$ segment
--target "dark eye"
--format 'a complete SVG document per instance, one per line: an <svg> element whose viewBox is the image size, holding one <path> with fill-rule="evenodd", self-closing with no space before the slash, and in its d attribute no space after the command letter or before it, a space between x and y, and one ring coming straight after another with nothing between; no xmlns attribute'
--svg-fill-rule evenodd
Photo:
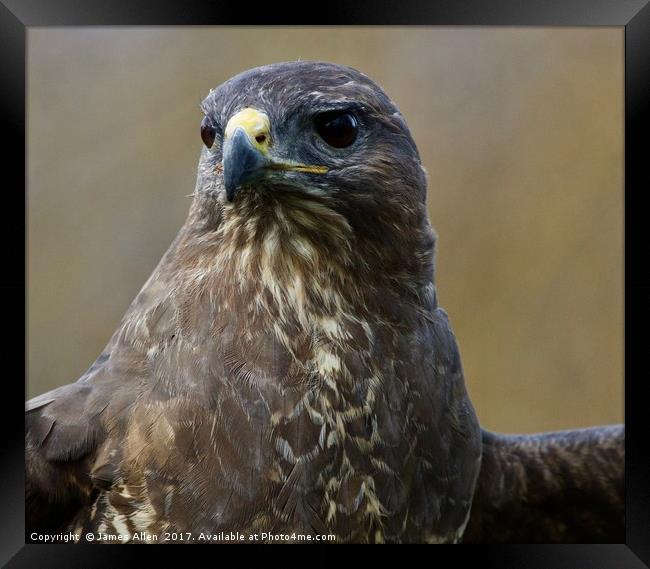
<svg viewBox="0 0 650 569"><path fill-rule="evenodd" d="M350 146L355 140L359 131L357 118L353 113L346 111L329 111L319 114L315 119L315 125L316 131L323 140L332 147L339 148Z"/></svg>
<svg viewBox="0 0 650 569"><path fill-rule="evenodd" d="M211 148L214 142L216 134L216 129L212 123L209 117L205 116L201 123L201 137L205 145L209 148Z"/></svg>

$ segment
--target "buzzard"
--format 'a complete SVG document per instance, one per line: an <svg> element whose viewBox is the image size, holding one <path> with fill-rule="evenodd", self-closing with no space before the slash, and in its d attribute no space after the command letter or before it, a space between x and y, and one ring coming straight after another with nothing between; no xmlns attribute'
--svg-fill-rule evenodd
<svg viewBox="0 0 650 569"><path fill-rule="evenodd" d="M510 444L480 460L498 437L482 431L465 386L459 351L446 314L437 302L433 261L435 237L427 218L425 173L405 120L389 97L365 75L346 66L301 61L264 66L241 73L210 92L203 102L202 149L191 207L184 226L129 308L103 352L79 380L28 401L26 414L27 532L64 532L163 537L179 531L191 540L224 541L274 535L335 536L337 542L457 542L462 540L477 487L483 502L470 538L487 541L504 495L503 479L516 454L544 469L547 460L539 445ZM601 445L582 436L580 448L600 453ZM620 432L603 435L620 451ZM607 472L614 484L620 473L614 468ZM565 452L561 456L574 466L571 450ZM542 449L557 448L542 441Z"/></svg>

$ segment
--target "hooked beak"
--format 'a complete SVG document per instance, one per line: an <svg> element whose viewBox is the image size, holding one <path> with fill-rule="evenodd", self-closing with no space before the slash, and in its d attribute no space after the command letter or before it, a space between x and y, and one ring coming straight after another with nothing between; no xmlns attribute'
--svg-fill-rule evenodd
<svg viewBox="0 0 650 569"><path fill-rule="evenodd" d="M248 135L239 127L234 134L224 143L223 158L224 183L228 200L232 202L237 189L244 183L251 181L260 176L264 168L268 163L268 159L253 146L250 141Z"/></svg>
<svg viewBox="0 0 650 569"><path fill-rule="evenodd" d="M243 184L251 181L260 176L265 166L269 165L268 150L270 143L270 123L267 115L254 109L247 108L234 115L227 124L223 150L223 160L224 182L228 201L233 201L237 189Z"/></svg>
<svg viewBox="0 0 650 569"><path fill-rule="evenodd" d="M269 153L272 142L270 134L270 122L267 114L252 108L245 108L234 115L227 124L224 135L223 156L223 164L224 184L228 201L232 202L239 187L264 176L266 170L287 170L321 174L327 172L327 168L323 166L311 166L303 164L278 161L272 158Z"/></svg>

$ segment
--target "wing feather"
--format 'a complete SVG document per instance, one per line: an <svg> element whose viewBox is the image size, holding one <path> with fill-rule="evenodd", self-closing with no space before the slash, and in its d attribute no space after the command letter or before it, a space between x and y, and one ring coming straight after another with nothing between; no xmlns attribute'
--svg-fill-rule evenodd
<svg viewBox="0 0 650 569"><path fill-rule="evenodd" d="M26 431L26 498L27 528L33 532L43 528L49 531L66 529L80 510L90 505L96 492L89 474L94 452L106 435L101 420L101 414L108 404L110 393L105 384L87 382L85 375L78 382L60 387L30 400L26 404L25 426Z"/></svg>
<svg viewBox="0 0 650 569"><path fill-rule="evenodd" d="M467 543L538 543L542 542L621 543L625 541L624 442L625 434L623 424L530 435L501 435L483 431L483 458L469 523L463 539Z"/></svg>

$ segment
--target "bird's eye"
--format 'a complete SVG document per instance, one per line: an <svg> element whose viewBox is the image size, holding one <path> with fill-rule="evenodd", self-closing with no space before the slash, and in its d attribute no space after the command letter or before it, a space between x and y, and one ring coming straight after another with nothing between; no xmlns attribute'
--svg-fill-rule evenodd
<svg viewBox="0 0 650 569"><path fill-rule="evenodd" d="M201 137L206 147L211 148L214 142L216 134L216 129L208 116L205 116L201 123Z"/></svg>
<svg viewBox="0 0 650 569"><path fill-rule="evenodd" d="M356 139L359 130L357 118L354 114L348 111L329 111L317 115L315 119L315 125L316 131L323 140L332 147L339 148L343 148L351 145Z"/></svg>

